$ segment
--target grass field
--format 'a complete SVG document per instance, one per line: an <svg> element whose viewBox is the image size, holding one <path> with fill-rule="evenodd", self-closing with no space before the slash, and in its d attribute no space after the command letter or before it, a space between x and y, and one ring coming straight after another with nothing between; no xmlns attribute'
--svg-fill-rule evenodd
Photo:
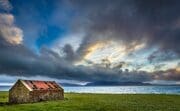
<svg viewBox="0 0 180 111"><path fill-rule="evenodd" d="M178 95L162 95L142 94L121 94L117 95L109 94L81 94L69 93L65 94L65 100L53 101L49 101L37 103L26 104L8 105L7 101L8 99L8 93L6 92L0 92L0 111L180 111L180 96Z"/></svg>

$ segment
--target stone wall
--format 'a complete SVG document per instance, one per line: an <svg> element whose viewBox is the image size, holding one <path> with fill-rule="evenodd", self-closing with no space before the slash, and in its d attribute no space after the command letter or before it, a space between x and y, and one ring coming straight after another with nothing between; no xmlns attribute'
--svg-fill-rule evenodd
<svg viewBox="0 0 180 111"><path fill-rule="evenodd" d="M51 100L63 100L64 98L64 94L63 90L35 90L30 92L30 97L33 103L34 102L44 101Z"/></svg>
<svg viewBox="0 0 180 111"><path fill-rule="evenodd" d="M19 81L10 89L9 94L9 102L12 103L24 103L29 102L29 90Z"/></svg>

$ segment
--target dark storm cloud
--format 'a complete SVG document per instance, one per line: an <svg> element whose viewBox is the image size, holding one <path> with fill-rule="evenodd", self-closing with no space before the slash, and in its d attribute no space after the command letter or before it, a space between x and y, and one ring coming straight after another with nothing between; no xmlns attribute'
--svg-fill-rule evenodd
<svg viewBox="0 0 180 111"><path fill-rule="evenodd" d="M16 76L24 76L26 77L38 75L43 76L47 76L52 78L63 79L76 80L93 82L100 81L105 81L103 80L109 81L124 82L128 81L141 82L148 81L154 79L160 79L162 78L168 80L179 80L179 72L175 72L175 74L176 75L171 74L174 73L174 72L168 70L168 77L165 71L162 72L164 73L156 72L158 74L154 75L153 74L143 71L130 71L132 72L119 70L122 67L115 68L113 69L100 67L96 65L91 67L81 66L76 66L72 65L72 63L61 57L55 52L51 50L46 48L42 48L39 54L34 53L23 45L13 45L7 42L1 38L0 46L0 73L9 74L7 75Z"/></svg>
<svg viewBox="0 0 180 111"><path fill-rule="evenodd" d="M73 49L71 45L67 44L63 47L63 51L65 54L65 59L69 61L73 61L72 62L77 59L77 56Z"/></svg>
<svg viewBox="0 0 180 111"><path fill-rule="evenodd" d="M129 48L129 46L134 47L131 43L135 42L139 43L143 42L147 42L147 47L155 46L159 46L161 51L168 51L172 52L178 59L180 54L180 41L179 36L180 24L180 20L179 11L180 13L179 1L169 0L158 1L153 0L149 1L139 0L138 1L132 0L95 0L91 0L87 1L83 0L68 1L67 7L71 7L73 11L77 13L76 17L72 18L71 26L73 32L74 31L84 30L85 36L79 48L76 52L74 52L72 46L68 45L64 46L63 50L65 54L65 57L61 57L55 52L45 47L41 48L39 53L35 53L22 44L16 45L11 44L5 41L3 36L0 32L0 73L3 73L14 76L32 76L37 75L46 76L59 79L79 80L92 82L99 81L117 81L121 82L128 81L138 81L140 82L149 81L153 79L180 80L180 75L178 71L172 70L153 72L156 74L152 74L144 71L124 71L120 70L124 63L118 65L115 69L108 68L104 68L97 65L92 66L88 67L84 66L76 66L72 64L72 61L82 58L83 55L87 53L87 48L92 45L99 41L103 42L108 40L123 41L123 44ZM156 53L153 57L149 57L150 60L153 61L156 55ZM172 56L170 53L166 56ZM25 24L26 20L21 23ZM165 59L169 59L168 57L164 57ZM43 21L43 23L47 21Z"/></svg>
<svg viewBox="0 0 180 111"><path fill-rule="evenodd" d="M170 61L175 60L179 58L179 55L178 55L174 52L170 50L160 51L162 50L159 50L155 51L151 54L150 54L148 58L147 58L150 63L156 63L164 61Z"/></svg>
<svg viewBox="0 0 180 111"><path fill-rule="evenodd" d="M151 79L152 77L145 72L124 72L117 70L108 69L96 66L97 67L91 66L93 67L77 66L72 65L72 63L61 57L58 54L51 50L46 48L42 48L39 54L34 53L23 45L13 45L7 42L1 37L0 48L0 73L5 74L7 74L13 76L25 76L25 77L38 75L52 77L50 78L65 79L74 80L89 81L93 82L96 81L100 81L104 80L109 81L146 81Z"/></svg>
<svg viewBox="0 0 180 111"><path fill-rule="evenodd" d="M101 0L97 1L93 0L86 1L80 0L72 1L74 0L68 2L73 6L75 11L76 10L78 14L77 18L73 19L74 23L71 28L76 31L79 29L85 31L86 35L79 49L79 53L83 53L88 47L97 41L110 40L122 41L128 48L134 42L140 43L144 41L147 45L147 47L158 46L160 51L172 51L179 56L180 54L180 16L178 12L180 12L180 6L179 8L180 0L146 0L148 1L140 0L113 0L115 1L109 0Z"/></svg>
<svg viewBox="0 0 180 111"><path fill-rule="evenodd" d="M180 72L179 72L175 69L168 69L170 70L162 71L158 71L154 73L156 76L154 76L154 79L165 80L174 80L179 81L180 79Z"/></svg>

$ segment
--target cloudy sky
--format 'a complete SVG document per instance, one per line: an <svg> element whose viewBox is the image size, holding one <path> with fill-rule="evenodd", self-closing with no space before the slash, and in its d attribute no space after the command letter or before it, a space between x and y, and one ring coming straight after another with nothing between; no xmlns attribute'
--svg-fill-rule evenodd
<svg viewBox="0 0 180 111"><path fill-rule="evenodd" d="M0 82L1 84L13 82L19 78L28 79L33 79L54 80L64 82L83 84L90 82L149 82L153 82L176 83L180 82L180 0L105 0L27 0L0 0Z"/></svg>

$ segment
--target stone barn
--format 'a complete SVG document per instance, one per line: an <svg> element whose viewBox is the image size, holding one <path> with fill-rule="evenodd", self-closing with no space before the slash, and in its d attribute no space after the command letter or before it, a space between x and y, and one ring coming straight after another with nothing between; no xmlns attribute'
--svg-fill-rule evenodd
<svg viewBox="0 0 180 111"><path fill-rule="evenodd" d="M9 102L12 103L29 103L42 101L53 100L60 100L64 99L64 92L63 88L58 85L55 81L44 81L26 80L18 80L12 87L9 91Z"/></svg>

